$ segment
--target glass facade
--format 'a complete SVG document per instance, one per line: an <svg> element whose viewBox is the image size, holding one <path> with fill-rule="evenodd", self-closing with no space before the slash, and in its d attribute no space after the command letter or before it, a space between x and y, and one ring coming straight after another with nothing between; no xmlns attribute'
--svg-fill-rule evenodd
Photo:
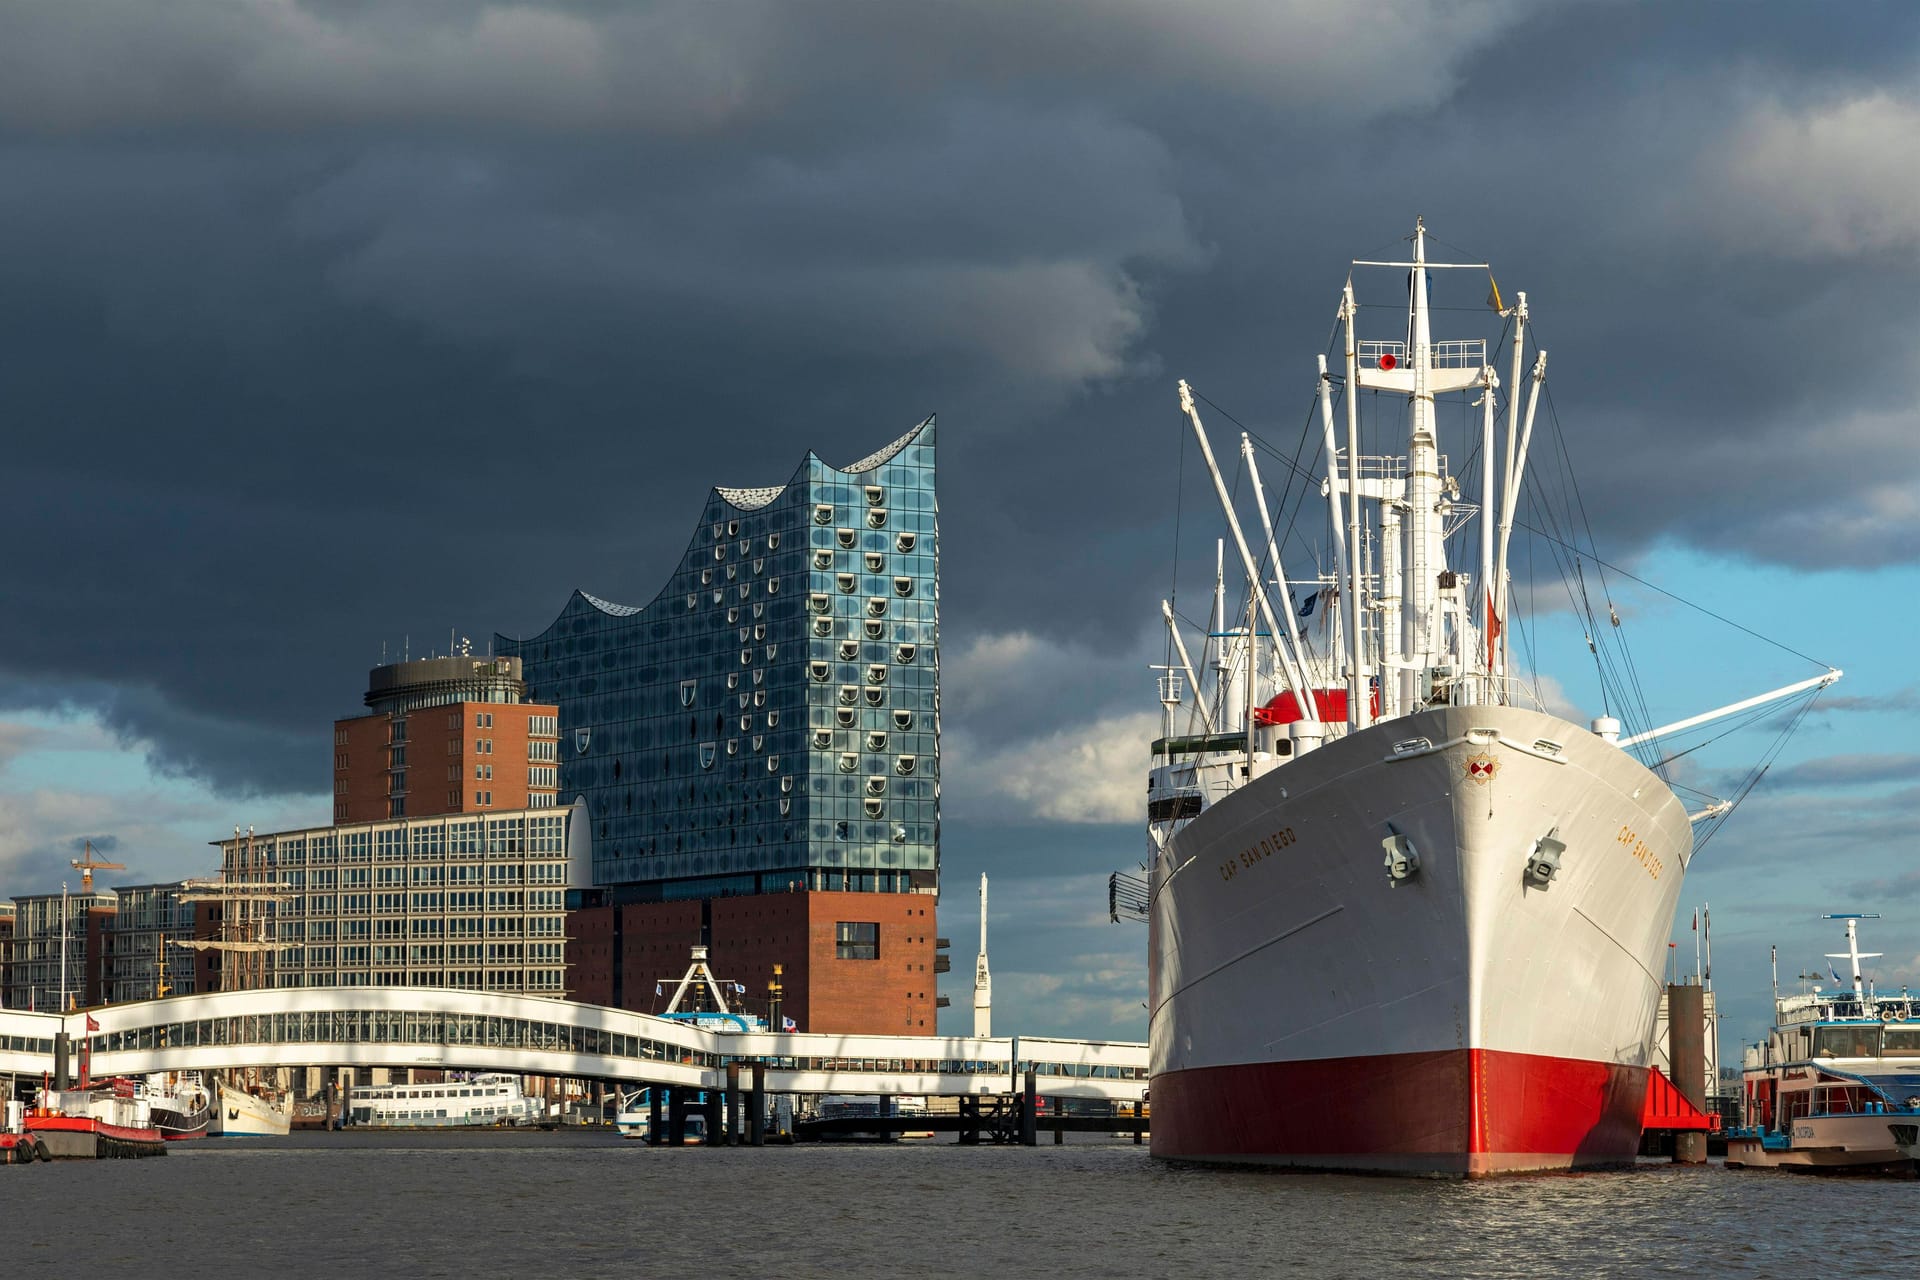
<svg viewBox="0 0 1920 1280"><path fill-rule="evenodd" d="M498 635L494 652L521 658L530 700L559 706L561 798L584 797L591 818L594 880L615 901L679 899L807 888L903 892L936 889L938 862L938 550L934 422L931 418L882 450L843 469L809 454L788 483L775 489L714 489L678 569L659 596L643 607L615 605L577 591L545 633L521 641Z"/></svg>

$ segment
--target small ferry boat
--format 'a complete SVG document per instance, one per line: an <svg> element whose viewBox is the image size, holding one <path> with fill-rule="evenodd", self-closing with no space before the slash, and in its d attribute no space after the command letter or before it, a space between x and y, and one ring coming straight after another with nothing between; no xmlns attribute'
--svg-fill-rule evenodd
<svg viewBox="0 0 1920 1280"><path fill-rule="evenodd" d="M542 1100L525 1096L519 1075L486 1074L463 1080L449 1080L428 1084L394 1084L353 1089L349 1107L349 1122L355 1126L375 1128L456 1127L495 1127L539 1124L544 1117Z"/></svg>
<svg viewBox="0 0 1920 1280"><path fill-rule="evenodd" d="M1903 1126L1910 1136L1920 1121L1920 1001L1906 992L1888 998L1876 995L1862 975L1860 961L1879 955L1858 951L1857 921L1876 916L1849 914L1822 917L1845 921L1848 951L1827 958L1850 960L1852 978L1839 990L1825 993L1819 988L1781 998L1775 991L1776 1023L1766 1042L1746 1049L1743 1067L1743 1125L1728 1130L1727 1167L1775 1168L1812 1172L1908 1173L1913 1167L1912 1143L1903 1151L1896 1136Z"/></svg>

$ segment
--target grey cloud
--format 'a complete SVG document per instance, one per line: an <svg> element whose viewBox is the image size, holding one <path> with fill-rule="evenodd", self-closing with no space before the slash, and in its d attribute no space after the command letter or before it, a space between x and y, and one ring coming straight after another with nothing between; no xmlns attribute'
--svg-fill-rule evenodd
<svg viewBox="0 0 1920 1280"><path fill-rule="evenodd" d="M575 584L612 599L647 600L671 565L708 483L778 484L806 448L851 459L935 409L942 419L943 606L949 654L1016 631L1080 656L1080 667L1017 705L1019 735L1153 703L1138 657L1167 588L1180 454L1170 378L1185 375L1278 445L1297 438L1346 256L1395 245L1415 214L1531 295L1600 549L1620 563L1663 538L1785 564L1888 563L1916 555L1909 361L1860 365L1860 335L1906 332L1917 271L1869 238L1806 260L1732 233L1756 198L1707 162L1777 110L1817 120L1823 96L1905 92L1916 18L1897 6L1839 25L1788 7L1749 6L1737 27L1664 6L1399 5L1365 20L1325 6L715 6L0 3L0 265L0 417L18 425L0 532L17 551L0 642L9 706L94 706L163 764L240 792L324 786L325 722L351 710L383 640L539 630ZM948 676L957 731L991 730L1012 704ZM1190 487L1184 528L1196 557L1212 503ZM1858 456L1876 461L1863 520Z"/></svg>
<svg viewBox="0 0 1920 1280"><path fill-rule="evenodd" d="M1779 789L1861 786L1889 782L1920 783L1920 755L1853 754L1815 758L1769 774L1768 786Z"/></svg>

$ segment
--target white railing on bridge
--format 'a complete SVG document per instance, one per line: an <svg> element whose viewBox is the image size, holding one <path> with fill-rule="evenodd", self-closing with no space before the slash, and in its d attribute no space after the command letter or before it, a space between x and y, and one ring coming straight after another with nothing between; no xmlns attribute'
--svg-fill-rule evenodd
<svg viewBox="0 0 1920 1280"><path fill-rule="evenodd" d="M0 1010L0 1072L37 1075L52 1068L54 1035L64 1026L77 1043L90 1016L91 1071L99 1076L236 1067L338 1066L482 1070L719 1088L729 1061L764 1063L766 1087L773 1092L930 1095L996 1094L1020 1089L1026 1067L1034 1066L1042 1095L1134 1100L1146 1090L1146 1045L1039 1037L924 1037L786 1033L726 1034L636 1012L544 998L425 988L353 987L213 993L111 1006L69 1015Z"/></svg>

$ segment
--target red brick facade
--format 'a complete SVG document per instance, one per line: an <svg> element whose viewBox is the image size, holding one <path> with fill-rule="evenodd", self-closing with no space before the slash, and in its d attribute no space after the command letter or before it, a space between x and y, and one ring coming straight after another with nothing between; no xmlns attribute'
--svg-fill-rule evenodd
<svg viewBox="0 0 1920 1280"><path fill-rule="evenodd" d="M784 1014L802 1031L851 1034L936 1034L935 900L931 895L803 891L692 901L585 908L568 914L568 988L573 999L648 1012L663 1011L708 923L709 962L717 978L745 985L744 1007L749 1013L767 1015L767 989L776 963L783 965ZM878 925L877 959L840 959L836 928L843 922Z"/></svg>
<svg viewBox="0 0 1920 1280"><path fill-rule="evenodd" d="M538 794L553 802L557 772L557 735L530 733L530 719L547 716L549 726L557 721L557 707L545 704L466 702L412 710L406 714L406 741L392 742L393 713L377 713L336 721L334 739L334 820L337 824L382 821L395 816L413 817L532 808ZM403 813L394 813L395 778L405 805ZM547 771L539 786L532 782L534 768ZM404 765L397 763L395 752L405 750Z"/></svg>

